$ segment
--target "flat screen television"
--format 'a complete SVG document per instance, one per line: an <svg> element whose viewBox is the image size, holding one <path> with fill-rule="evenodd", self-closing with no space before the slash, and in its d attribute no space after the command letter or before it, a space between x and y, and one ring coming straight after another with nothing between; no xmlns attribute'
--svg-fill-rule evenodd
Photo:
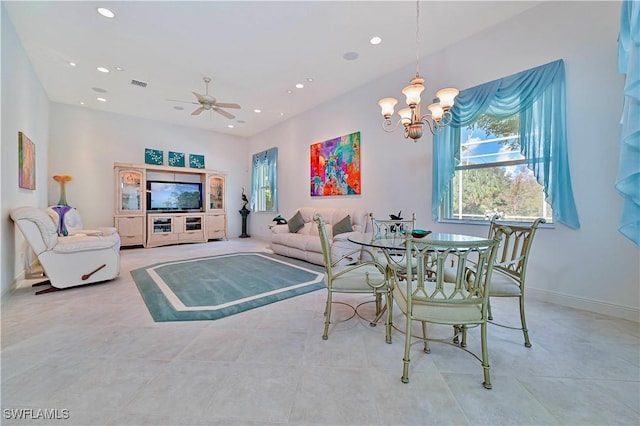
<svg viewBox="0 0 640 426"><path fill-rule="evenodd" d="M202 211L202 183L158 181L147 181L147 209L157 211Z"/></svg>

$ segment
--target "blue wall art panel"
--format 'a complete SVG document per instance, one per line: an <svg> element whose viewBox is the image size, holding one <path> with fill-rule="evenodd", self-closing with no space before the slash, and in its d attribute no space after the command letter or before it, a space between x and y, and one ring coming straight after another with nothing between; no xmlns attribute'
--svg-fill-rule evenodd
<svg viewBox="0 0 640 426"><path fill-rule="evenodd" d="M163 165L163 152L162 150L158 150L147 148L145 148L145 162L146 164L157 165Z"/></svg>

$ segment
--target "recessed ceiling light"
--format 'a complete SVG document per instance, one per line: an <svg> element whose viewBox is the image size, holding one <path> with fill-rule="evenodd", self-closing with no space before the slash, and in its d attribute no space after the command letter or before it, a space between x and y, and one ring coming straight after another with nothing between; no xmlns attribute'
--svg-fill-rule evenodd
<svg viewBox="0 0 640 426"><path fill-rule="evenodd" d="M297 83L295 87L299 89L300 89L304 88L304 84L300 83Z"/></svg>
<svg viewBox="0 0 640 426"><path fill-rule="evenodd" d="M68 66L75 67L76 65L76 63L71 61L67 63L70 65Z"/></svg>
<svg viewBox="0 0 640 426"><path fill-rule="evenodd" d="M234 125L230 124L226 126L229 128L234 128Z"/></svg>
<svg viewBox="0 0 640 426"><path fill-rule="evenodd" d="M308 83L309 82L313 82L315 80L312 78L307 78Z"/></svg>
<svg viewBox="0 0 640 426"><path fill-rule="evenodd" d="M82 100L80 103L80 105L84 105L85 104Z"/></svg>
<svg viewBox="0 0 640 426"><path fill-rule="evenodd" d="M288 94L292 94L293 92L293 91L289 89L289 91L288 89L286 93Z"/></svg>
<svg viewBox="0 0 640 426"><path fill-rule="evenodd" d="M259 109L254 109L254 112L257 113L261 113L261 110Z"/></svg>
<svg viewBox="0 0 640 426"><path fill-rule="evenodd" d="M116 67L116 69L115 67L116 71L124 71L124 68L122 67Z"/></svg>
<svg viewBox="0 0 640 426"><path fill-rule="evenodd" d="M115 18L115 13L107 8L99 7L98 9L97 7L97 12L104 17L111 19Z"/></svg>
<svg viewBox="0 0 640 426"><path fill-rule="evenodd" d="M280 115L281 117L285 115L284 112L280 112Z"/></svg>
<svg viewBox="0 0 640 426"><path fill-rule="evenodd" d="M104 73L108 73L109 71L110 70L104 67L97 67L97 70Z"/></svg>
<svg viewBox="0 0 640 426"><path fill-rule="evenodd" d="M360 55L356 52L346 52L343 56L344 59L347 60L356 60L359 56Z"/></svg>
<svg viewBox="0 0 640 426"><path fill-rule="evenodd" d="M381 43L382 42L382 38L378 36L375 36L370 39L370 44L375 45L377 45Z"/></svg>
<svg viewBox="0 0 640 426"><path fill-rule="evenodd" d="M101 102L106 102L106 99L101 97L98 97L97 100Z"/></svg>

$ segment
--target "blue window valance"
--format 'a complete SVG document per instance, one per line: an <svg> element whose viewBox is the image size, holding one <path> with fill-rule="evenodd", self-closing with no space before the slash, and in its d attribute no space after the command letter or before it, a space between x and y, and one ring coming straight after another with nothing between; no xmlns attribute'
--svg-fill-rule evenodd
<svg viewBox="0 0 640 426"><path fill-rule="evenodd" d="M619 143L619 169L615 187L623 198L622 209L619 227L620 232L640 247L640 1L626 1L622 2L622 8L620 30L618 41L618 63L619 72L626 75L624 90L624 102Z"/></svg>
<svg viewBox="0 0 640 426"><path fill-rule="evenodd" d="M573 195L569 167L567 147L564 62L559 60L532 69L461 91L452 109L453 117L452 124L434 136L434 152L432 204L432 212L434 220L438 219L440 206L443 201L451 183L460 154L460 131L484 114L499 118L506 118L520 113L520 125L519 129L522 153L528 160L528 166L533 172L538 182L543 186L547 202L552 206L556 220L573 229L578 229L580 225Z"/></svg>

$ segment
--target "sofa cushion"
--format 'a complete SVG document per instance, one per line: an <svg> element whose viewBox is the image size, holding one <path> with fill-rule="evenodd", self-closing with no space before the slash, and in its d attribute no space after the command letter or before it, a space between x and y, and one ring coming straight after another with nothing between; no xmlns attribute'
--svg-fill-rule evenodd
<svg viewBox="0 0 640 426"><path fill-rule="evenodd" d="M304 221L301 214L299 210L298 210L294 216L288 221L288 226L289 230L291 233L295 233L301 229L304 225Z"/></svg>
<svg viewBox="0 0 640 426"><path fill-rule="evenodd" d="M351 223L351 219L350 215L346 215L345 217L338 222L333 225L333 236L335 237L336 235L348 232L352 232L353 230Z"/></svg>

